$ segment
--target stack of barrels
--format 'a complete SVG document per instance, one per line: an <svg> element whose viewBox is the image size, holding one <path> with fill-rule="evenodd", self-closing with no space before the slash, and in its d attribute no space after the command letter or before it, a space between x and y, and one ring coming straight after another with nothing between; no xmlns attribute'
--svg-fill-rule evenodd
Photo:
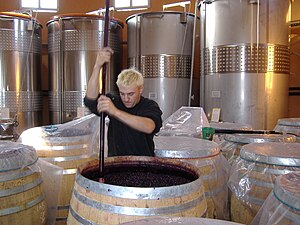
<svg viewBox="0 0 300 225"><path fill-rule="evenodd" d="M231 172L228 184L231 191L231 217L232 221L248 224L251 223L266 199L274 187L275 179L280 175L300 170L300 143L284 143L274 142L272 143L253 143L245 145L241 148L240 156L232 165Z"/></svg>

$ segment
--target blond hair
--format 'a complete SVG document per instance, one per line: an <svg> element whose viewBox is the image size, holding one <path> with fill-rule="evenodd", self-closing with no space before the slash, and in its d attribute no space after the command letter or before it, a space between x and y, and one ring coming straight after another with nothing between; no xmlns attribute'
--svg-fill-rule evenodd
<svg viewBox="0 0 300 225"><path fill-rule="evenodd" d="M126 69L121 72L118 76L116 83L118 87L123 86L129 86L136 83L137 87L142 87L144 83L143 77L141 73L135 69L133 68L129 68L131 69Z"/></svg>

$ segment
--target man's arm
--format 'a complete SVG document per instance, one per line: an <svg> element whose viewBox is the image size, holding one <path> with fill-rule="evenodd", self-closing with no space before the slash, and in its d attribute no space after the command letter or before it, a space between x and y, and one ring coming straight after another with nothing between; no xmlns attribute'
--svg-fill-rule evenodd
<svg viewBox="0 0 300 225"><path fill-rule="evenodd" d="M134 115L128 113L117 109L117 110L113 116L118 119L118 120L131 127L132 128L145 133L150 134L154 131L155 127L155 124L153 120L149 118L145 117L138 116Z"/></svg>
<svg viewBox="0 0 300 225"><path fill-rule="evenodd" d="M115 107L115 106L109 97L103 95L99 97L98 101L98 109L97 107L98 112L104 112L115 118L125 124L132 128L145 133L150 134L154 131L155 127L155 123L152 119L145 117L133 115L123 111ZM100 101L101 103L100 105L99 103Z"/></svg>
<svg viewBox="0 0 300 225"><path fill-rule="evenodd" d="M105 63L109 63L111 58L112 53L113 55L113 51L111 48L107 47L106 47L102 49L101 49L97 55L96 61L93 69L92 74L88 82L86 94L86 97L89 99L97 99L97 98L99 95L99 74L102 67Z"/></svg>

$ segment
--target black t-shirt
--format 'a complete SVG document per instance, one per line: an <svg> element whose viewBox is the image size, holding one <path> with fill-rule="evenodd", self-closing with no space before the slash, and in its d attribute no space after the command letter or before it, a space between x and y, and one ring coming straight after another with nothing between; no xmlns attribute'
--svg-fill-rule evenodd
<svg viewBox="0 0 300 225"><path fill-rule="evenodd" d="M120 97L109 94L106 96L110 97L115 106L119 109L133 115L145 117L149 118L153 120L155 124L155 129L151 134L147 134L136 130L130 127L113 117L109 117L110 120L108 128L108 156L122 156L126 155L147 156L154 156L154 145L153 138L154 134L158 132L162 125L162 121L161 117L162 113L158 105L155 101L145 98L141 96L140 102L132 108L126 108L122 102ZM97 99L95 100L89 99L85 96L84 101L85 105L89 108L92 113L99 115L97 111Z"/></svg>

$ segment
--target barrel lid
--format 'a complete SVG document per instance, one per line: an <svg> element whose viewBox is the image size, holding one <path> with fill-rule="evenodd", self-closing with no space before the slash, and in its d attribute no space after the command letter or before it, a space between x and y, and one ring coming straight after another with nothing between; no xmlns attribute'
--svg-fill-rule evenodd
<svg viewBox="0 0 300 225"><path fill-rule="evenodd" d="M228 141L247 144L252 143L256 143L275 142L294 142L296 141L296 137L294 135L286 134L226 134L224 138L227 142Z"/></svg>
<svg viewBox="0 0 300 225"><path fill-rule="evenodd" d="M76 13L67 13L69 14L64 14L56 15L50 18L50 19L47 23L47 25L52 22L55 21L57 21L61 19L65 20L76 19L80 19L85 18L99 20L105 20L105 16L98 15L94 14ZM110 17L110 21L118 23L123 29L124 27L124 23L119 19Z"/></svg>
<svg viewBox="0 0 300 225"><path fill-rule="evenodd" d="M25 136L26 134L26 138L31 136L32 137L40 138L57 137L72 137L72 138L81 136L90 135L93 133L88 129L82 129L71 127L65 128L61 128L61 126L53 125L49 125L51 126L46 126L30 128L24 131L21 135L21 136Z"/></svg>
<svg viewBox="0 0 300 225"><path fill-rule="evenodd" d="M296 126L294 127L299 126L300 128L300 118L281 118L283 119L278 119L278 120L277 124L279 125L292 126Z"/></svg>
<svg viewBox="0 0 300 225"><path fill-rule="evenodd" d="M211 157L219 154L220 152L219 148L217 143L210 141L196 138L180 136L159 136L154 138L155 150L155 156L161 157L172 158L202 158Z"/></svg>
<svg viewBox="0 0 300 225"><path fill-rule="evenodd" d="M206 218L180 217L149 217L151 218L147 218L130 222L122 223L119 225L154 225L152 224L161 225L181 225L185 224L190 225L239 225L241 223L238 223L222 220Z"/></svg>
<svg viewBox="0 0 300 225"><path fill-rule="evenodd" d="M210 122L210 127L214 128L215 129L235 130L252 130L252 127L250 125L238 123L226 122L222 122L218 123L214 122Z"/></svg>
<svg viewBox="0 0 300 225"><path fill-rule="evenodd" d="M4 172L7 171L20 169L33 164L38 160L37 155L35 149L32 147L18 143L13 142L9 141L1 141L0 144L0 172Z"/></svg>
<svg viewBox="0 0 300 225"><path fill-rule="evenodd" d="M296 171L294 172L288 173L277 177L275 183L274 187L273 192L276 198L281 202L290 207L294 210L300 211L300 187L299 189L300 183L300 171Z"/></svg>
<svg viewBox="0 0 300 225"><path fill-rule="evenodd" d="M43 126L45 127L41 127L40 132L41 130L41 136L44 137L75 137L87 135L91 135L91 131L87 129L80 129L72 128L60 129L56 126Z"/></svg>
<svg viewBox="0 0 300 225"><path fill-rule="evenodd" d="M131 19L138 16L143 16L154 15L159 14L163 15L164 14L186 14L190 16L193 16L194 18L195 15L191 13L188 13L176 11L158 11L154 12L146 12L134 14L126 18L126 23Z"/></svg>
<svg viewBox="0 0 300 225"><path fill-rule="evenodd" d="M39 24L41 26L40 22L35 18L28 14L21 13L11 12L0 12L0 17L15 18L25 19L28 20L32 20Z"/></svg>
<svg viewBox="0 0 300 225"><path fill-rule="evenodd" d="M262 163L273 165L300 167L300 143L291 143L273 142L268 143L253 143L245 145L241 148L240 155L241 158L247 161Z"/></svg>

